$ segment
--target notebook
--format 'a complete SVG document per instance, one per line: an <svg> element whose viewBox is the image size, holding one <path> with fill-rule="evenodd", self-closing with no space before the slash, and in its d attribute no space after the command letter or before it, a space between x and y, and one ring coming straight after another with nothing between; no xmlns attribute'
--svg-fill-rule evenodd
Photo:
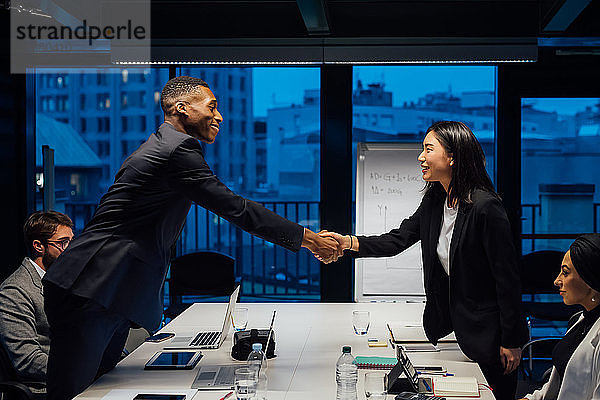
<svg viewBox="0 0 600 400"><path fill-rule="evenodd" d="M433 377L432 380L434 394L437 396L458 397L478 397L480 396L478 383L476 377Z"/></svg>
<svg viewBox="0 0 600 400"><path fill-rule="evenodd" d="M418 325L404 321L391 321L386 324L395 344L396 343L410 343L429 342L425 334L424 328L420 324ZM438 342L456 342L456 338L453 332L445 337L438 340Z"/></svg>
<svg viewBox="0 0 600 400"><path fill-rule="evenodd" d="M225 313L222 327L220 331L204 331L197 333L194 337L182 336L176 336L172 340L169 345L164 347L165 350L184 349L218 349L227 337L229 330L231 318L239 294L240 286L238 285L235 289L230 297L228 305Z"/></svg>
<svg viewBox="0 0 600 400"><path fill-rule="evenodd" d="M357 356L354 362L359 369L391 369L397 364L397 359L393 357L367 356Z"/></svg>

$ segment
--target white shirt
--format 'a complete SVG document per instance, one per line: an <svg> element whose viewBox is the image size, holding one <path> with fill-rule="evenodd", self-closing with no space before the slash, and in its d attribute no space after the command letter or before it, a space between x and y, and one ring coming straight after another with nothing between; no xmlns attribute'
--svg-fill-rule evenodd
<svg viewBox="0 0 600 400"><path fill-rule="evenodd" d="M446 273L449 275L450 261L450 247L458 209L458 207L448 207L447 202L447 196L443 206L443 218L437 248L438 257Z"/></svg>
<svg viewBox="0 0 600 400"><path fill-rule="evenodd" d="M44 270L36 263L31 259L29 257L25 257L25 260L35 267L36 270L40 276L40 278L43 278L46 272L45 270Z"/></svg>

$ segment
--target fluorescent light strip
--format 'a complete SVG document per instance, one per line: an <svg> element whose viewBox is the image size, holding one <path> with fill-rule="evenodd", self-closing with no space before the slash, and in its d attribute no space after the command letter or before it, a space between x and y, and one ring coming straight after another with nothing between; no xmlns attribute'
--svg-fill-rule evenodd
<svg viewBox="0 0 600 400"><path fill-rule="evenodd" d="M367 64L456 64L479 63L523 63L536 62L536 59L509 59L505 60L409 60L383 61L328 61L322 62L318 61L310 62L302 61L292 62L270 61L146 61L114 61L113 64L126 65L309 65L332 64L352 64L356 65Z"/></svg>
<svg viewBox="0 0 600 400"><path fill-rule="evenodd" d="M452 64L477 63L514 63L537 62L533 59L516 59L514 60L416 60L394 61L327 61L323 63L328 64L357 64L355 65L364 64Z"/></svg>
<svg viewBox="0 0 600 400"><path fill-rule="evenodd" d="M300 62L263 61L114 61L113 64L132 65L206 65L247 65L251 64L270 65L316 65L323 63L319 61L309 62L304 61Z"/></svg>

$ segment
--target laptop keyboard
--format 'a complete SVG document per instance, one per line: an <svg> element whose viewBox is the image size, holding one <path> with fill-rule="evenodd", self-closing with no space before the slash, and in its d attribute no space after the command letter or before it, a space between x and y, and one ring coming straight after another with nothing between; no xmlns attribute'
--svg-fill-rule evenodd
<svg viewBox="0 0 600 400"><path fill-rule="evenodd" d="M191 343L192 346L202 346L215 345L219 339L221 332L217 331L211 332L201 332L195 337Z"/></svg>
<svg viewBox="0 0 600 400"><path fill-rule="evenodd" d="M233 366L225 367L221 367L215 379L215 386L224 386L232 384L234 381L234 373L235 369L239 368L239 366L235 365Z"/></svg>

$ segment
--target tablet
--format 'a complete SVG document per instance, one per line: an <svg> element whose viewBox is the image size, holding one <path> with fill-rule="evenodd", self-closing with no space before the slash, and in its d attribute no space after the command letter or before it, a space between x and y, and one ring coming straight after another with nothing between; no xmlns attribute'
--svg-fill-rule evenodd
<svg viewBox="0 0 600 400"><path fill-rule="evenodd" d="M157 352L146 364L144 369L150 370L163 369L193 369L198 362L202 357L202 352L198 351L175 351L173 352Z"/></svg>

